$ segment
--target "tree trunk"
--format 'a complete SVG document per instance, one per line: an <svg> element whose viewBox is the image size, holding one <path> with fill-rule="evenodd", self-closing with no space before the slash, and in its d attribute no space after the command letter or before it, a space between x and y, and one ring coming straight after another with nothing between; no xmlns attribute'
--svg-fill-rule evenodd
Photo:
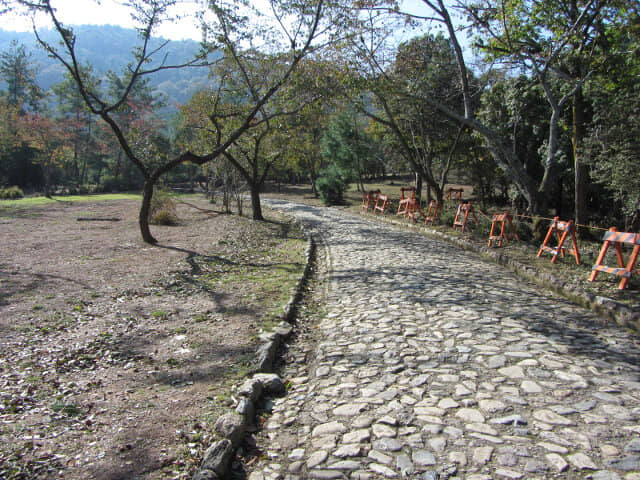
<svg viewBox="0 0 640 480"><path fill-rule="evenodd" d="M586 202L588 183L587 167L582 160L580 153L580 147L584 134L584 99L580 88L574 95L573 102L573 136L572 140L573 146L575 184L574 197L574 215L576 224L586 224ZM580 232L579 226L576 232Z"/></svg>
<svg viewBox="0 0 640 480"><path fill-rule="evenodd" d="M51 168L49 164L49 160L45 164L44 168L45 186L45 197L47 198L51 198Z"/></svg>
<svg viewBox="0 0 640 480"><path fill-rule="evenodd" d="M116 159L116 165L114 175L115 182L118 186L118 178L120 174L121 165L122 157L122 149L118 147L118 153Z"/></svg>
<svg viewBox="0 0 640 480"><path fill-rule="evenodd" d="M421 176L416 171L415 173L415 188L416 192L415 194L417 199L420 200L422 195L423 180Z"/></svg>
<svg viewBox="0 0 640 480"><path fill-rule="evenodd" d="M260 185L250 184L250 188L252 211L252 218L255 220L264 220L262 213L261 206L260 197L259 192L260 194Z"/></svg>
<svg viewBox="0 0 640 480"><path fill-rule="evenodd" d="M149 221L149 215L152 197L154 190L154 182L149 179L145 181L143 189L143 197L139 214L139 225L141 234L144 242L152 245L157 243L157 241L150 232Z"/></svg>
<svg viewBox="0 0 640 480"><path fill-rule="evenodd" d="M557 191L556 201L555 216L563 218L563 207L562 203L564 180L563 176L558 176Z"/></svg>

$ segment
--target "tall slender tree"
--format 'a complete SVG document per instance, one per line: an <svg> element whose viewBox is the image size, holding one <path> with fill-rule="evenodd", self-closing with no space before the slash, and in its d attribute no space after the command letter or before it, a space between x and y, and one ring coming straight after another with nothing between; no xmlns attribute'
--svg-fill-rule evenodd
<svg viewBox="0 0 640 480"><path fill-rule="evenodd" d="M36 82L36 67L30 53L27 53L25 46L14 40L10 44L9 50L0 53L0 77L5 81L7 88L5 93L7 100L10 105L18 107L22 111L29 110L34 111L38 110L42 94Z"/></svg>

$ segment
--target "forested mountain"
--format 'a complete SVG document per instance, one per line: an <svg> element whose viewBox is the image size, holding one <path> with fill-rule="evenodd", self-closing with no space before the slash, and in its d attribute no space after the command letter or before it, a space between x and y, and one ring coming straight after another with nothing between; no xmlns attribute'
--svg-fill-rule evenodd
<svg viewBox="0 0 640 480"><path fill-rule="evenodd" d="M78 38L78 53L81 61L92 65L96 71L104 74L110 70L121 72L131 58L130 53L132 46L137 44L138 40L136 30L123 28L118 26L78 26L73 28ZM150 77L152 85L165 95L169 105L186 103L196 91L209 81L209 70L205 68L188 68L162 71ZM36 80L41 88L46 90L62 80L63 68L56 62L48 57L43 49L38 46L32 32L13 32L0 29L0 53L8 50L13 39L24 45L31 54L37 70ZM190 40L172 41L164 48L167 55L167 63L179 63L189 60L198 52L199 46L198 42ZM53 44L57 44L57 34L52 31L45 31L42 36ZM164 39L155 39L152 46L159 46Z"/></svg>

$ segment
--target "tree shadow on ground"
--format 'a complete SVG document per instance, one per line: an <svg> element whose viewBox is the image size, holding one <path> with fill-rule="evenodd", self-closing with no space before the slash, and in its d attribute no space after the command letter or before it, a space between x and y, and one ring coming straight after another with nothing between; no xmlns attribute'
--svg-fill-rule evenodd
<svg viewBox="0 0 640 480"><path fill-rule="evenodd" d="M1 282L0 299L0 306L4 306L12 303L12 297L42 290L47 290L49 283L52 287L61 281L65 283L72 284L87 290L92 290L89 284L67 277L56 275L30 272L23 270L17 270L10 268L6 265L0 265L0 278Z"/></svg>

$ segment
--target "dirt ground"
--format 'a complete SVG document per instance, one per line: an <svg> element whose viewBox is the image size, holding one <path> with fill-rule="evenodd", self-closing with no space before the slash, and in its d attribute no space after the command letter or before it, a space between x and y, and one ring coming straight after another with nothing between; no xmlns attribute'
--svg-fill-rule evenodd
<svg viewBox="0 0 640 480"><path fill-rule="evenodd" d="M249 370L259 327L285 304L303 267L304 237L294 226L272 213L270 222L255 222L235 216L219 215L205 199L189 199L178 205L179 227L151 227L160 245L154 248L141 242L137 221L138 201L124 200L93 203L59 203L27 208L0 208L0 478L124 479L189 478L212 438L212 422L230 403L229 385Z"/></svg>

